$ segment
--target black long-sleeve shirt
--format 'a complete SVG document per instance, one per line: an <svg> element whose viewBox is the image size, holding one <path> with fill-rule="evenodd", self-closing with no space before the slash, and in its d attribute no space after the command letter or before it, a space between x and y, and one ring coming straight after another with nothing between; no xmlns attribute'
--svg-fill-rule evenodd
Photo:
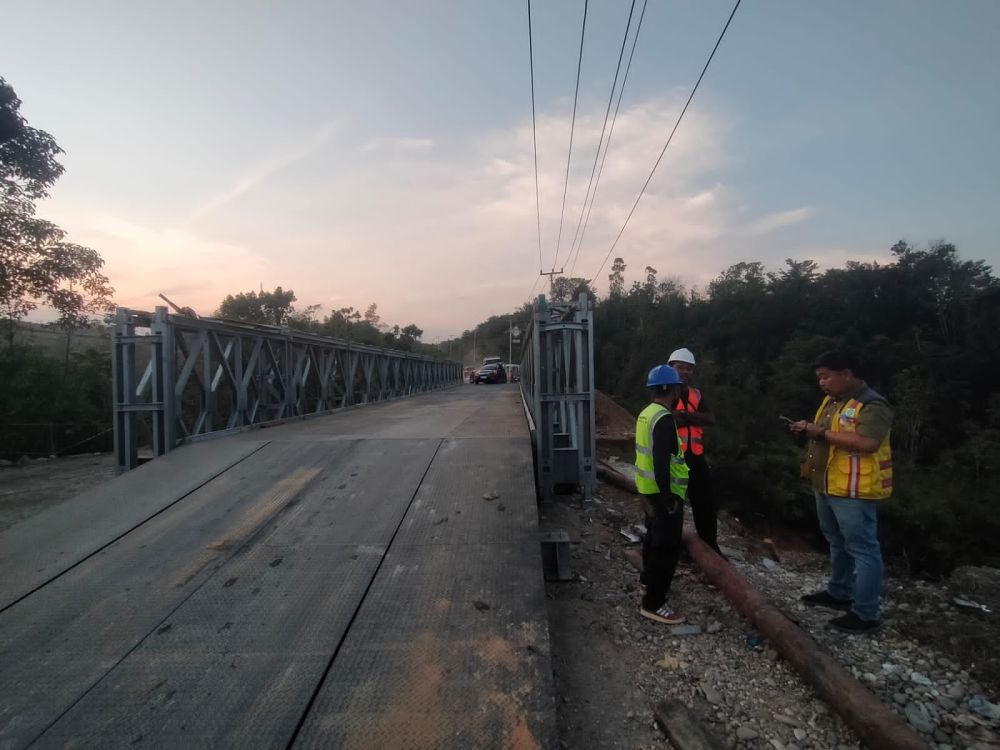
<svg viewBox="0 0 1000 750"><path fill-rule="evenodd" d="M666 496L670 491L670 471L671 455L680 456L675 422L672 414L666 414L657 421L653 431L653 444L652 448L654 467L654 476L661 493Z"/></svg>

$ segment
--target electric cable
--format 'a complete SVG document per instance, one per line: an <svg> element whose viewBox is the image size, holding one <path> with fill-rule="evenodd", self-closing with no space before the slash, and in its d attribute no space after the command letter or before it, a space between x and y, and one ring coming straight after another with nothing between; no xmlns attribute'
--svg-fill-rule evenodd
<svg viewBox="0 0 1000 750"><path fill-rule="evenodd" d="M576 264L579 259L583 243L600 182L602 177L607 156L613 136L617 119L632 63L647 6L649 0L644 0L643 5L633 38L630 54L616 102L607 139L590 200L590 204L586 208L586 214L570 268L570 276L572 276Z"/></svg>
<svg viewBox="0 0 1000 750"><path fill-rule="evenodd" d="M608 121L614 99L622 63L630 29L636 0L632 0L620 52L608 101L598 145L596 151L591 173L578 221L571 244L568 259L573 256L573 250L576 245L593 184L604 141L604 137L607 129Z"/></svg>
<svg viewBox="0 0 1000 750"><path fill-rule="evenodd" d="M703 68L682 110L675 123L661 152L640 191L622 227L597 271L587 283L592 284L602 270L621 238L632 216L673 138L715 54L721 43L742 0L736 0L734 7Z"/></svg>
<svg viewBox="0 0 1000 750"><path fill-rule="evenodd" d="M575 120L577 108L579 88L587 15L589 0L584 0L584 10L576 80L570 136L561 212L559 228L557 239L556 251L550 271L554 271L559 256L566 201L575 127Z"/></svg>
<svg viewBox="0 0 1000 750"><path fill-rule="evenodd" d="M536 119L535 94L533 64L533 49L531 15L531 0L527 0L528 31L529 37L529 64L531 87L532 123L534 162L534 175L536 199L536 220L538 240L539 273L543 272L542 247L540 221L540 205L538 171Z"/></svg>

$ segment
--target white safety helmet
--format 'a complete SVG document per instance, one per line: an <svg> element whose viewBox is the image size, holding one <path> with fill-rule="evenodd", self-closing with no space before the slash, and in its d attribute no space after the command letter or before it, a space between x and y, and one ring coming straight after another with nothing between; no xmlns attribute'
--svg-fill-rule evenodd
<svg viewBox="0 0 1000 750"><path fill-rule="evenodd" d="M689 364L693 366L696 364L694 355L688 348L680 348L673 351L669 356L668 363L680 362Z"/></svg>

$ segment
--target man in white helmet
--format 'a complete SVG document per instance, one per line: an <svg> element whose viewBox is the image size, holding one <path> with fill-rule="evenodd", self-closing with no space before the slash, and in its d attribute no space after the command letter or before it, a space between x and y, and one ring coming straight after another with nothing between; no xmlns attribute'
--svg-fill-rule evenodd
<svg viewBox="0 0 1000 750"><path fill-rule="evenodd" d="M671 352L668 362L677 372L685 387L672 409L689 470L688 495L697 532L702 540L720 554L717 539L717 516L711 481L711 473L704 452L703 437L704 427L715 423L715 417L708 407L701 390L691 385L696 363L694 355L689 349L683 347Z"/></svg>

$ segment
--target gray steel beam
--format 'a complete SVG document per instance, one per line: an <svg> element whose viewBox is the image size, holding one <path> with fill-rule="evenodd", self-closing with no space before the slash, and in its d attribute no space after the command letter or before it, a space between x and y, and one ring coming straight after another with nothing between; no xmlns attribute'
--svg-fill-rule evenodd
<svg viewBox="0 0 1000 750"><path fill-rule="evenodd" d="M591 302L585 293L571 303L547 303L543 295L538 298L522 356L521 367L521 389L525 405L534 423L534 438L539 496L545 499L551 498L559 484L578 486L586 500L592 496L596 483L593 364L593 323Z"/></svg>

